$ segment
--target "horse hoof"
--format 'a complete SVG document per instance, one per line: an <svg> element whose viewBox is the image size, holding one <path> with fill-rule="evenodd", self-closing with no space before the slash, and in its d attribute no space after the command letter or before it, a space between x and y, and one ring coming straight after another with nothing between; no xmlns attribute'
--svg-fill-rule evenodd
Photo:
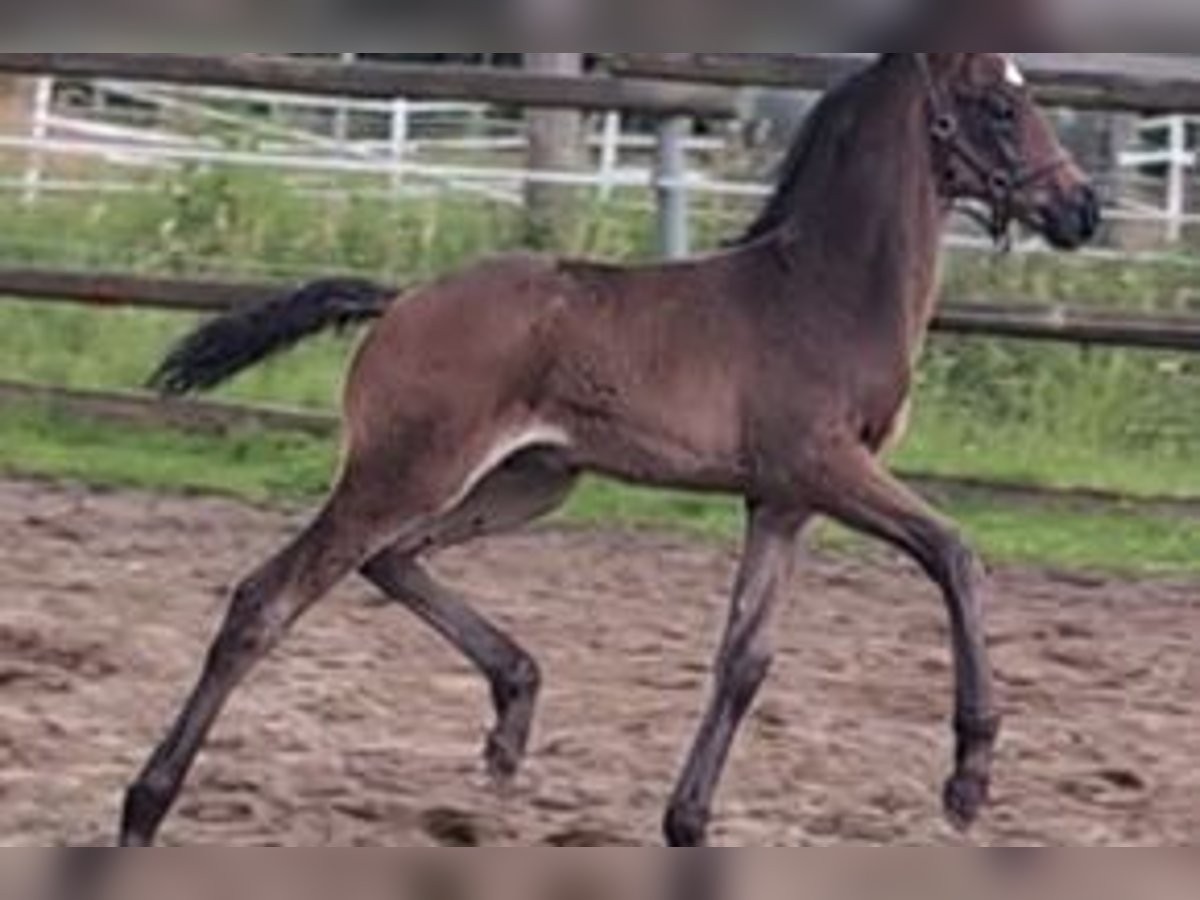
<svg viewBox="0 0 1200 900"><path fill-rule="evenodd" d="M988 778L975 775L956 775L947 784L944 797L944 808L949 823L959 832L965 834L975 825L989 801L990 787Z"/></svg>
<svg viewBox="0 0 1200 900"><path fill-rule="evenodd" d="M669 810L664 823L664 832L669 848L701 848L707 846L709 816L706 811L687 805L680 804L674 806Z"/></svg>

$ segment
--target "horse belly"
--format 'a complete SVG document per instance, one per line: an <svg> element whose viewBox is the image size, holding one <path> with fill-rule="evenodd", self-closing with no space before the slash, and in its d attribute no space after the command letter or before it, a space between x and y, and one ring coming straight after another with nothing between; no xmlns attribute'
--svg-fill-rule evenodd
<svg viewBox="0 0 1200 900"><path fill-rule="evenodd" d="M742 412L738 384L723 356L689 351L685 348L708 345L703 342L686 340L686 333L661 337L668 329L659 322L647 322L634 316L630 322L589 321L574 329L558 355L546 388L551 420L565 424L581 467L624 480L654 486L735 491L743 479L740 462Z"/></svg>
<svg viewBox="0 0 1200 900"><path fill-rule="evenodd" d="M579 467L632 483L661 487L719 491L738 491L745 481L739 453L740 440L735 427L737 419L718 396L658 403L610 403L601 408L566 405L553 419L560 422L571 436L572 455Z"/></svg>

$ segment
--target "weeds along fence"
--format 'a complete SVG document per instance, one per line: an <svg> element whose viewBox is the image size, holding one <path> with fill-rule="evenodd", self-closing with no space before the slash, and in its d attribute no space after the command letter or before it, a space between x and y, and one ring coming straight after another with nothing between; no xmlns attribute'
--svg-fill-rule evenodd
<svg viewBox="0 0 1200 900"><path fill-rule="evenodd" d="M148 54L0 54L0 73L194 85L393 102L395 97L454 103L496 103L519 108L550 107L633 113L661 122L657 184L664 217L686 215L687 172L679 169L680 122L693 118L725 120L738 115L742 100L735 87L760 83L817 89L861 63L852 58L823 55L719 54L628 54L611 59L611 74L569 78L519 73L371 64L343 64L247 55L211 56ZM1105 312L1085 306L996 303L946 304L935 327L946 334L1068 344L1200 353L1200 317ZM212 314L286 293L296 285L272 281L251 282L173 278L51 268L0 270L0 296L50 303L68 302L103 309L139 309ZM1200 73L1195 66L1166 70L1129 62L1128 55L1111 55L1111 69L1053 58L1030 70L1034 86L1049 101L1110 110L1200 113ZM215 430L249 424L327 433L332 421L313 413L244 406L162 403L146 395L67 391L52 387L10 382L0 385L0 402L49 402L71 414Z"/></svg>

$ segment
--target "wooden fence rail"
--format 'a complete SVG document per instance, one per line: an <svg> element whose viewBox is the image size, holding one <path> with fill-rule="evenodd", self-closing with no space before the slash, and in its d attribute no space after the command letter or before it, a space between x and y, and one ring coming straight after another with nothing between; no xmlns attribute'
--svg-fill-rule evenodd
<svg viewBox="0 0 1200 900"><path fill-rule="evenodd" d="M479 102L526 107L568 108L586 111L620 111L671 117L728 118L738 114L738 94L725 88L602 76L570 77L540 75L507 69L333 62L260 54L193 55L187 54L126 54L43 53L39 54L0 54L0 72L88 79L104 78L240 88L365 99L418 99Z"/></svg>
<svg viewBox="0 0 1200 900"><path fill-rule="evenodd" d="M7 299L22 298L51 302L213 314L268 300L300 285L277 282L240 282L178 278L98 272L57 271L41 269L0 269L0 295Z"/></svg>
<svg viewBox="0 0 1200 900"><path fill-rule="evenodd" d="M1015 339L1072 344L1200 353L1200 316L1132 314L1063 306L995 303L944 303L934 326L938 331L956 335ZM243 282L181 279L96 272L78 272L20 269L0 270L0 299L28 298L47 302L213 314L284 295L296 289L299 283Z"/></svg>
<svg viewBox="0 0 1200 900"><path fill-rule="evenodd" d="M579 78L535 75L514 70L362 63L347 64L263 54L0 54L0 72L82 78L109 78L268 90L369 99L407 98L479 102L598 111L614 110L663 116L732 117L739 113L738 92L728 88L749 85L823 89L861 67L866 55L754 53L631 53L609 55L611 76L595 75ZM1144 112L1200 114L1200 67L1193 61L1138 54L1032 54L1026 67L1032 84L1044 102L1081 109Z"/></svg>
<svg viewBox="0 0 1200 900"><path fill-rule="evenodd" d="M1085 110L1188 114L1200 114L1200 66L1193 60L1120 53L1112 54L1031 54L1025 67L1030 82L1041 100L1047 104ZM623 76L730 86L756 86L823 90L861 68L868 56L841 54L718 53L635 53L612 55L609 68Z"/></svg>
<svg viewBox="0 0 1200 900"><path fill-rule="evenodd" d="M935 324L937 330L954 335L1025 340L1120 348L1200 353L1200 316L1125 313L1058 305L970 303L943 305Z"/></svg>
<svg viewBox="0 0 1200 900"><path fill-rule="evenodd" d="M0 407L35 408L78 419L146 427L166 427L200 435L220 435L253 429L294 432L322 438L335 436L339 423L338 417L317 412L259 405L235 404L203 400L165 400L144 392L79 390L0 379Z"/></svg>

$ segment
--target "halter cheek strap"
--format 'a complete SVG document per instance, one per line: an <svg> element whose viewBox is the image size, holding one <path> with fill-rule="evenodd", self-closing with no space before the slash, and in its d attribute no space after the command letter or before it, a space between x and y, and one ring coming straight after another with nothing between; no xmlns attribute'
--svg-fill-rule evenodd
<svg viewBox="0 0 1200 900"><path fill-rule="evenodd" d="M943 93L933 73L928 54L919 52L916 56L926 88L931 117L930 134L935 146L945 155L959 160L975 173L985 186L991 217L980 216L968 210L968 215L974 215L998 243L1007 242L1016 216L1017 200L1022 193L1047 179L1069 164L1071 160L1063 153L1049 163L1034 169L1026 169L1015 147L1005 147L1006 162L998 165L990 163L964 135L960 120L952 102ZM941 193L950 201L957 199L952 173L943 170L939 175Z"/></svg>

